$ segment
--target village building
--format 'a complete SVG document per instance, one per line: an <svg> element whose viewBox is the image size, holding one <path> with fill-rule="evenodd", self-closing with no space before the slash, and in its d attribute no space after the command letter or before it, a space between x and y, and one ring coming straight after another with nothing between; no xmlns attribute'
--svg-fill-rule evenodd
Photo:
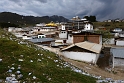
<svg viewBox="0 0 124 83"><path fill-rule="evenodd" d="M113 68L118 67L122 68L123 70L124 66L124 48L122 47L123 48L120 47L116 48L118 47L114 48L111 48L110 51L112 56L111 60L112 62L112 66Z"/></svg>
<svg viewBox="0 0 124 83"><path fill-rule="evenodd" d="M65 25L62 25L62 28L59 33L59 38L67 38L68 33L66 29L65 30Z"/></svg>
<svg viewBox="0 0 124 83"><path fill-rule="evenodd" d="M76 43L69 46L65 48L64 48L61 50L63 55L68 58L72 59L86 62L96 64L99 57L99 55L101 51L102 45L98 44L85 41L84 42Z"/></svg>
<svg viewBox="0 0 124 83"><path fill-rule="evenodd" d="M120 46L124 46L124 31L120 31L122 32L115 33L115 45Z"/></svg>
<svg viewBox="0 0 124 83"><path fill-rule="evenodd" d="M27 40L32 39L32 36L29 36L25 34L23 36L22 34L22 39Z"/></svg>
<svg viewBox="0 0 124 83"><path fill-rule="evenodd" d="M77 16L75 17L74 17L69 21L66 23L65 24L65 28L68 30L93 30L93 24L86 19L84 19L86 18L82 19Z"/></svg>
<svg viewBox="0 0 124 83"><path fill-rule="evenodd" d="M68 37L67 42L70 43L77 43L87 41L99 44L102 44L102 36L103 35L99 34L93 32L83 31L81 32L79 32L70 34L70 37ZM69 42L70 41L72 42Z"/></svg>
<svg viewBox="0 0 124 83"><path fill-rule="evenodd" d="M46 36L44 34L40 33L38 34L38 38L45 38Z"/></svg>
<svg viewBox="0 0 124 83"><path fill-rule="evenodd" d="M35 44L44 45L51 46L51 44L54 44L55 40L56 39L50 38L36 38L34 39L30 39L29 41Z"/></svg>
<svg viewBox="0 0 124 83"><path fill-rule="evenodd" d="M115 28L111 31L116 32L121 32L123 30L120 28Z"/></svg>

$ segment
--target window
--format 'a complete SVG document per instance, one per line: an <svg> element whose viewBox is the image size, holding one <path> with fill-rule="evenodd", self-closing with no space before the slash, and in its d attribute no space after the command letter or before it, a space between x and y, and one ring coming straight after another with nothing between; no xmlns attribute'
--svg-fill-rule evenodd
<svg viewBox="0 0 124 83"><path fill-rule="evenodd" d="M72 35L69 36L72 37Z"/></svg>

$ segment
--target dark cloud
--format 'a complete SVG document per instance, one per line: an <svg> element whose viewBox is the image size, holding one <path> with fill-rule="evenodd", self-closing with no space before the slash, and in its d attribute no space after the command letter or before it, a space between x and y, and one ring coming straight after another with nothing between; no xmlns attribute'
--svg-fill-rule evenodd
<svg viewBox="0 0 124 83"><path fill-rule="evenodd" d="M36 0L42 2L43 3L47 3L47 0Z"/></svg>
<svg viewBox="0 0 124 83"><path fill-rule="evenodd" d="M124 0L96 0L103 4L104 5L100 6L99 10L95 11L95 13L93 14L97 15L98 19L103 20L107 19L111 19L120 18L121 20L122 16L123 15L117 16L119 15L116 15L120 13L124 10L120 9L120 6L123 6L124 9L123 2L124 4ZM118 12L117 13L117 11L118 11Z"/></svg>
<svg viewBox="0 0 124 83"><path fill-rule="evenodd" d="M52 15L60 15L65 17L69 19L75 16L80 16L82 18L83 16L90 15L94 15L96 16L98 20L112 19L117 18L124 18L124 14L123 16L124 10L124 4L123 6L124 0L1 0L0 3L0 12L5 11L13 12L16 13L26 15L43 16L47 15L51 16Z"/></svg>

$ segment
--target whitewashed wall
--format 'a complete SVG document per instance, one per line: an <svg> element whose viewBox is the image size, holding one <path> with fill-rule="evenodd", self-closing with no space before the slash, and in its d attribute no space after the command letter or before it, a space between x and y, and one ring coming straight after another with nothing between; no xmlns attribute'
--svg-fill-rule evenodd
<svg viewBox="0 0 124 83"><path fill-rule="evenodd" d="M117 40L116 43L117 46L124 46L124 40Z"/></svg>
<svg viewBox="0 0 124 83"><path fill-rule="evenodd" d="M10 32L11 32L16 28L14 27L9 27L8 30Z"/></svg>
<svg viewBox="0 0 124 83"><path fill-rule="evenodd" d="M67 43L72 44L73 44L73 38L72 34L68 34L68 36Z"/></svg>
<svg viewBox="0 0 124 83"><path fill-rule="evenodd" d="M103 45L102 44L102 34L99 38L99 44Z"/></svg>
<svg viewBox="0 0 124 83"><path fill-rule="evenodd" d="M52 31L56 31L58 29L52 28L41 28L40 31L46 31L44 32Z"/></svg>
<svg viewBox="0 0 124 83"><path fill-rule="evenodd" d="M85 24L85 26L84 30L93 30L93 25L89 24Z"/></svg>
<svg viewBox="0 0 124 83"><path fill-rule="evenodd" d="M114 58L113 62L114 60L114 67L118 67L123 66L124 68L124 59L120 59Z"/></svg>
<svg viewBox="0 0 124 83"><path fill-rule="evenodd" d="M47 36L44 35L38 35L38 38L43 38Z"/></svg>
<svg viewBox="0 0 124 83"><path fill-rule="evenodd" d="M95 64L96 63L99 56L98 54L93 53L79 52L71 52L65 51L61 53L66 57L71 59L83 61L87 62L91 62Z"/></svg>
<svg viewBox="0 0 124 83"><path fill-rule="evenodd" d="M60 31L59 36L59 38L67 38L67 31Z"/></svg>
<svg viewBox="0 0 124 83"><path fill-rule="evenodd" d="M24 36L23 37L22 39L28 40L33 38L32 37Z"/></svg>

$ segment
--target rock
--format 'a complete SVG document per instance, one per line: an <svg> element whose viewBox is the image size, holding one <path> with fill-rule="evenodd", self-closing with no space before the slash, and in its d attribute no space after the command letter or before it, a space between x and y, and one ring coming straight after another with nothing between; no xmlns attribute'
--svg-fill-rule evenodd
<svg viewBox="0 0 124 83"><path fill-rule="evenodd" d="M30 60L30 62L33 62L33 60Z"/></svg>
<svg viewBox="0 0 124 83"><path fill-rule="evenodd" d="M21 59L18 59L18 61L23 62L25 60Z"/></svg>
<svg viewBox="0 0 124 83"><path fill-rule="evenodd" d="M33 79L36 79L36 76L33 76Z"/></svg>
<svg viewBox="0 0 124 83"><path fill-rule="evenodd" d="M2 59L0 59L0 62L2 62Z"/></svg>
<svg viewBox="0 0 124 83"><path fill-rule="evenodd" d="M31 73L27 74L29 75L33 74Z"/></svg>

